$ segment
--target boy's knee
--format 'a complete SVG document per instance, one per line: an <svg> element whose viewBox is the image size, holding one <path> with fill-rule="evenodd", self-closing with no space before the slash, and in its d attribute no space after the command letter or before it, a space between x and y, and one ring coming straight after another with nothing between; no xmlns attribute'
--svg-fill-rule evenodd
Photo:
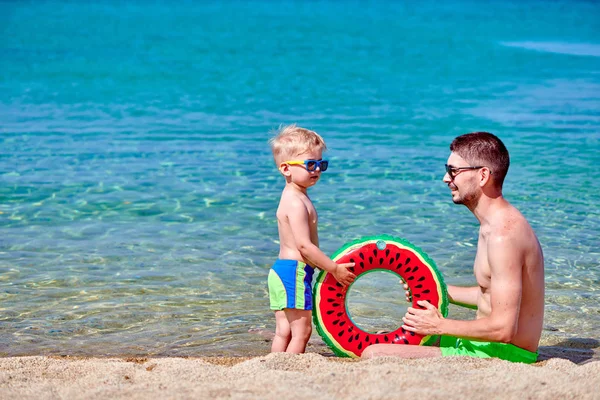
<svg viewBox="0 0 600 400"><path fill-rule="evenodd" d="M312 333L312 326L308 326L303 333L304 333L303 337L307 342L310 338Z"/></svg>
<svg viewBox="0 0 600 400"><path fill-rule="evenodd" d="M288 327L288 329L282 328L276 328L275 335L278 337L285 339L289 339L291 336L291 331Z"/></svg>
<svg viewBox="0 0 600 400"><path fill-rule="evenodd" d="M310 339L312 332L312 325L308 325L304 326L296 326L293 328L291 333L292 337L302 340L307 341Z"/></svg>

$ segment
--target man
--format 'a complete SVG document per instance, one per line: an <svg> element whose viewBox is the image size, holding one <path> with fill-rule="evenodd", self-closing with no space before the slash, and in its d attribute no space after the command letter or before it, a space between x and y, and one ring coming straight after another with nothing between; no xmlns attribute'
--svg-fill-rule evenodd
<svg viewBox="0 0 600 400"><path fill-rule="evenodd" d="M509 154L503 143L495 135L485 132L477 132L458 136L452 143L443 181L449 186L454 204L464 204L475 216L480 224L477 252L474 264L474 273L478 286L472 287L447 286L451 303L477 308L477 319L469 321L455 320L444 318L436 307L425 301L418 301L419 308L410 307L405 315L403 329L423 335L442 335L439 347L411 346L392 344L379 344L368 347L362 355L366 358L381 356L397 356L407 358L418 358L448 356L496 357L516 362L532 363L537 360L537 351L543 323L544 301L544 261L541 247L533 230L522 214L502 196L502 187L509 165Z"/></svg>

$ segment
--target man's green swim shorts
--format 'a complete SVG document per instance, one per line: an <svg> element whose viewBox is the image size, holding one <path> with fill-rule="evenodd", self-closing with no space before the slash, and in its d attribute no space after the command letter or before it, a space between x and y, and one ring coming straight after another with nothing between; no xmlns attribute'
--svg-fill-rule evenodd
<svg viewBox="0 0 600 400"><path fill-rule="evenodd" d="M537 362L538 353L531 352L518 347L512 344L493 342L484 342L458 338L450 336L442 336L440 343L440 348L443 356L468 356L482 358L489 358L493 357L513 362L527 363L528 364Z"/></svg>

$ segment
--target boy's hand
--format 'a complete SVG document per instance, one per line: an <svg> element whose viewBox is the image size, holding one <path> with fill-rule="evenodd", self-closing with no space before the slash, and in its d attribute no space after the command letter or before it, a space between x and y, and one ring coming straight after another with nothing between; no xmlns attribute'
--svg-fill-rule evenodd
<svg viewBox="0 0 600 400"><path fill-rule="evenodd" d="M354 267L355 263L346 263L342 264L337 264L335 271L331 272L336 280L343 285L346 286L350 285L356 278L356 277L352 272L347 269L351 267Z"/></svg>

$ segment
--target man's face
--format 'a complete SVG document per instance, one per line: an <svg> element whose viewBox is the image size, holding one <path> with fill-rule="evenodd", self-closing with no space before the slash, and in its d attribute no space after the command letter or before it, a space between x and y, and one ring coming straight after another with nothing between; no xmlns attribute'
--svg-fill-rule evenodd
<svg viewBox="0 0 600 400"><path fill-rule="evenodd" d="M447 161L447 171L443 178L443 180L448 186L451 191L452 199L455 204L463 204L470 208L476 205L481 195L481 191L477 183L478 169L474 168L469 163L456 153L452 152Z"/></svg>

